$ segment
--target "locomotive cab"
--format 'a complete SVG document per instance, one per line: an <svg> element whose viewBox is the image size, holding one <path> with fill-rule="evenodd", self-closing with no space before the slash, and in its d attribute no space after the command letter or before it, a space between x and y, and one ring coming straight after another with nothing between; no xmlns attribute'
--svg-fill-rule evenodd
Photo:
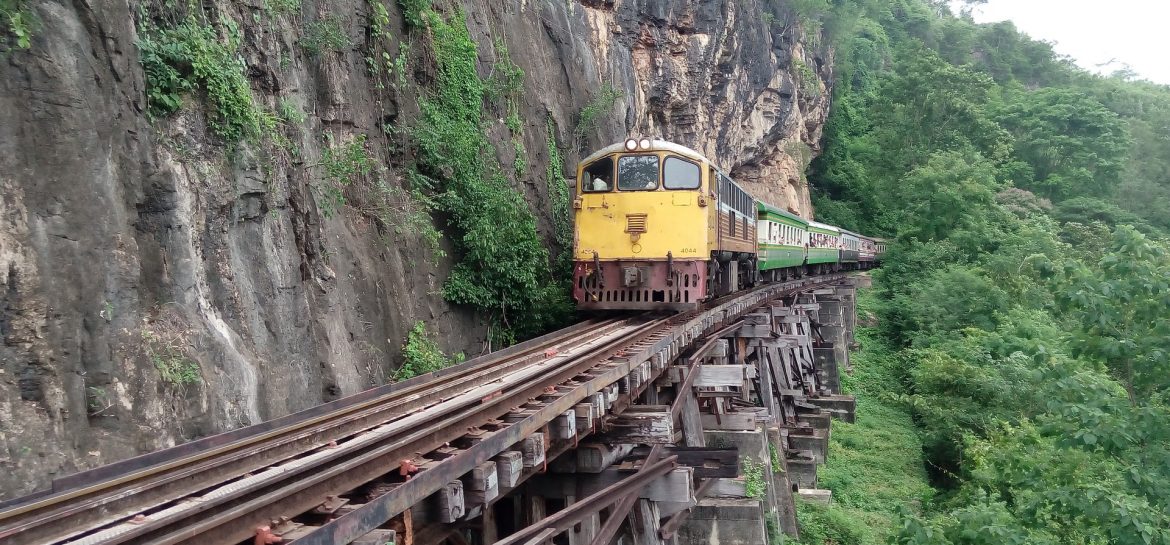
<svg viewBox="0 0 1170 545"><path fill-rule="evenodd" d="M715 296L732 293L755 282L758 277L756 262L756 205L750 194L693 149L660 140L632 139L605 148L587 157L578 165L574 244L574 296L580 309L690 309Z"/></svg>
<svg viewBox="0 0 1170 545"><path fill-rule="evenodd" d="M612 145L587 157L578 165L577 196L574 202L574 297L582 309L685 309L695 307L706 295L708 247L708 183L705 174L709 166L701 155L685 147L658 140L641 139Z"/></svg>

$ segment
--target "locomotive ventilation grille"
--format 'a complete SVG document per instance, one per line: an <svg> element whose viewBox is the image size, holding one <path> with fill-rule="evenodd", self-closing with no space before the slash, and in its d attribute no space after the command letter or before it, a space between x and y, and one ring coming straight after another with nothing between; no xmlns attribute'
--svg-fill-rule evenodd
<svg viewBox="0 0 1170 545"><path fill-rule="evenodd" d="M647 214L628 214L626 217L627 224L626 231L628 233L647 233Z"/></svg>

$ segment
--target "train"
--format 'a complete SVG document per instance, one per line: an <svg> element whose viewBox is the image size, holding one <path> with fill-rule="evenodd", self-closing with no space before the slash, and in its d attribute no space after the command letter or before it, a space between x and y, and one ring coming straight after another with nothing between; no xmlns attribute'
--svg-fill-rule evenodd
<svg viewBox="0 0 1170 545"><path fill-rule="evenodd" d="M579 310L692 310L711 300L765 283L846 270L866 270L879 264L886 241L807 219L760 201L705 156L687 147L661 139L631 138L596 151L578 163L573 201L573 296Z"/></svg>

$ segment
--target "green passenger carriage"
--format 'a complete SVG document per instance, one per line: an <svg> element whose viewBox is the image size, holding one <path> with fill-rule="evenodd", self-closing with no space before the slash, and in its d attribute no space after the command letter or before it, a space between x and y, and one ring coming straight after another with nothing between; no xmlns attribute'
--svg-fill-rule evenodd
<svg viewBox="0 0 1170 545"><path fill-rule="evenodd" d="M812 270L812 274L818 274L825 271L836 270L840 259L840 252L842 245L840 228L813 221L809 221L809 248L806 262Z"/></svg>
<svg viewBox="0 0 1170 545"><path fill-rule="evenodd" d="M805 263L808 238L808 221L797 216L757 200L757 229L759 269L764 280L769 281L782 280L795 276Z"/></svg>

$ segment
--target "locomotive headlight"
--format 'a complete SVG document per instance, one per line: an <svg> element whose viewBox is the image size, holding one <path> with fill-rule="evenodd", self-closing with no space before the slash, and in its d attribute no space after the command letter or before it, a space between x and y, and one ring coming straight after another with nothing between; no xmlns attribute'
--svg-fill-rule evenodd
<svg viewBox="0 0 1170 545"><path fill-rule="evenodd" d="M638 143L637 140L630 138L625 143L625 148L629 151L634 151L637 147Z"/></svg>
<svg viewBox="0 0 1170 545"><path fill-rule="evenodd" d="M648 139L644 138L640 140L639 145L641 149L645 150L649 149L651 145L651 141Z"/></svg>

